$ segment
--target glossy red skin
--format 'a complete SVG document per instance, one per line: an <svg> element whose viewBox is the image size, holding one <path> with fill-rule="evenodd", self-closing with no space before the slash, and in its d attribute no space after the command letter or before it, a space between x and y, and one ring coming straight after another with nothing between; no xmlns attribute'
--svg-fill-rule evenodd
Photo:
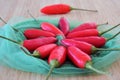
<svg viewBox="0 0 120 80"><path fill-rule="evenodd" d="M73 32L80 31L90 29L97 29L97 24L94 22L89 22L81 24L69 32Z"/></svg>
<svg viewBox="0 0 120 80"><path fill-rule="evenodd" d="M89 43L93 45L98 48L99 48L105 45L106 41L107 40L103 37L93 36L89 36L91 37L80 37L72 38L73 40L82 41Z"/></svg>
<svg viewBox="0 0 120 80"><path fill-rule="evenodd" d="M63 39L62 41L61 39L61 44L67 47L71 46L75 46L79 48L80 49L85 52L85 53L90 55L92 52L92 47L94 47L90 44L82 41L78 41L71 39Z"/></svg>
<svg viewBox="0 0 120 80"><path fill-rule="evenodd" d="M65 36L69 31L70 26L66 18L62 17L61 17L59 21L59 26L60 30L64 33Z"/></svg>
<svg viewBox="0 0 120 80"><path fill-rule="evenodd" d="M56 26L52 24L47 22L43 22L42 24L41 22L41 28L46 31L52 32L53 33L57 36L58 35L63 35L64 36L63 32L56 27Z"/></svg>
<svg viewBox="0 0 120 80"><path fill-rule="evenodd" d="M54 37L56 35L50 32L38 29L28 29L24 31L24 34L27 39L32 39L37 38L42 36L43 38L43 36L46 37Z"/></svg>
<svg viewBox="0 0 120 80"><path fill-rule="evenodd" d="M36 49L35 51L39 52L40 56L40 58L43 58L41 59L48 57L50 53L57 45L55 44L47 44L42 46L41 46Z"/></svg>
<svg viewBox="0 0 120 80"><path fill-rule="evenodd" d="M54 48L50 54L50 55L48 59L48 60L49 65L52 60L57 60L59 62L59 66L63 64L65 62L67 54L66 48L63 46L56 46L58 47Z"/></svg>
<svg viewBox="0 0 120 80"><path fill-rule="evenodd" d="M29 50L30 51L32 51L41 46L47 44L53 43L57 41L57 39L53 37L41 37L43 38L38 38L34 39L26 40L23 41L23 46Z"/></svg>
<svg viewBox="0 0 120 80"><path fill-rule="evenodd" d="M80 68L85 68L86 67L86 63L89 61L91 61L91 57L84 52L78 48L74 46L70 46L69 48L68 46L68 53L67 54L69 58L73 63L75 65Z"/></svg>
<svg viewBox="0 0 120 80"><path fill-rule="evenodd" d="M49 5L42 8L40 11L41 12L45 14L51 14L49 15L54 14L63 14L67 13L71 11L71 7L69 5L63 4L52 4L54 5Z"/></svg>
<svg viewBox="0 0 120 80"><path fill-rule="evenodd" d="M89 29L87 30L79 31L68 33L67 38L82 37L95 36L99 36L99 33L97 29Z"/></svg>

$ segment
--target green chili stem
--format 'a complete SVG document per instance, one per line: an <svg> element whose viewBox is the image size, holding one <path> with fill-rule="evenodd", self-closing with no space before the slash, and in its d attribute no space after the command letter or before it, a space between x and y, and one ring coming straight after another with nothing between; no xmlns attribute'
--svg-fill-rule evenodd
<svg viewBox="0 0 120 80"><path fill-rule="evenodd" d="M47 76L45 80L48 80L52 72L55 67L56 66L51 66Z"/></svg>
<svg viewBox="0 0 120 80"><path fill-rule="evenodd" d="M116 48L110 49L112 48L107 49L101 48L96 48L96 50L108 51L120 51L120 48Z"/></svg>
<svg viewBox="0 0 120 80"><path fill-rule="evenodd" d="M3 23L7 24L7 22L0 17L0 19ZM18 30L14 28L14 27L10 25L14 31L18 32Z"/></svg>
<svg viewBox="0 0 120 80"><path fill-rule="evenodd" d="M98 24L97 26L107 25L108 23L107 21L106 23Z"/></svg>
<svg viewBox="0 0 120 80"><path fill-rule="evenodd" d="M45 80L48 80L54 68L59 66L59 62L55 59L55 60L50 61L50 69L47 76Z"/></svg>
<svg viewBox="0 0 120 80"><path fill-rule="evenodd" d="M11 39L3 36L0 36L0 38L2 38L12 42L17 44L21 45L21 43Z"/></svg>
<svg viewBox="0 0 120 80"><path fill-rule="evenodd" d="M95 12L99 12L96 10L91 10L85 9L73 8L71 6L71 10L77 10L86 11Z"/></svg>
<svg viewBox="0 0 120 80"><path fill-rule="evenodd" d="M23 50L25 54L30 55L28 56L33 56L30 54L29 53L23 46L19 47L22 49L20 50Z"/></svg>
<svg viewBox="0 0 120 80"><path fill-rule="evenodd" d="M107 38L106 41L108 41L114 38L120 34L120 32L118 32L118 33L111 37L112 38Z"/></svg>
<svg viewBox="0 0 120 80"><path fill-rule="evenodd" d="M94 67L93 68L91 62L87 62L85 68L89 69L97 73L102 74L108 74L108 73L101 71L100 72L97 68L96 70Z"/></svg>
<svg viewBox="0 0 120 80"><path fill-rule="evenodd" d="M0 17L0 19L3 23L7 24L7 22Z"/></svg>
<svg viewBox="0 0 120 80"><path fill-rule="evenodd" d="M120 25L120 24L117 24L117 25L111 28L100 33L100 35L104 35L103 34L108 32Z"/></svg>
<svg viewBox="0 0 120 80"><path fill-rule="evenodd" d="M39 24L39 23L33 15L31 14L29 10L27 10L28 14Z"/></svg>

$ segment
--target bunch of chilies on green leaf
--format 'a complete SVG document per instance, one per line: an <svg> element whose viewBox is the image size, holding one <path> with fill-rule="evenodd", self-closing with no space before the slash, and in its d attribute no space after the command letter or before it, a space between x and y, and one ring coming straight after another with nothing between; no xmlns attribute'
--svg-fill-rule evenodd
<svg viewBox="0 0 120 80"><path fill-rule="evenodd" d="M24 31L24 35L27 39L21 42L18 42L10 39L3 36L0 36L0 38L6 39L13 42L23 46L24 47L31 52L32 50L33 52L34 53L28 55L43 59L48 58L48 63L50 66L51 67L49 72L46 78L46 80L48 80L49 77L52 72L53 69L57 67L62 66L66 60L67 55L69 59L76 67L83 69L87 68L88 69L92 70L98 73L105 74L105 72L101 71L98 70L92 67L92 60L91 55L97 51L100 50L120 50L120 49L108 49L100 48L104 46L106 42L112 39L117 36L120 32L119 32L111 37L110 38L106 38L102 36L100 36L109 31L110 31L120 25L120 24L117 25L105 31L101 32L96 28L99 26L101 26L93 22L88 22L81 24L73 29L71 31L70 29L70 25L67 19L63 17L61 17L58 23L58 27L48 22L42 22L40 26L40 29L31 28ZM100 24L103 25L107 25L105 24Z"/></svg>

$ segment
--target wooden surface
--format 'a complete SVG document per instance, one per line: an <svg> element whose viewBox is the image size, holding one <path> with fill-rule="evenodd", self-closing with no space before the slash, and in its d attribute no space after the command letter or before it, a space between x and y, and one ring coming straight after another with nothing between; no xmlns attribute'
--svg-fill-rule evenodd
<svg viewBox="0 0 120 80"><path fill-rule="evenodd" d="M49 17L59 17L64 16L70 19L78 21L85 21L83 22L89 21L93 21L97 23L103 23L107 21L108 21L110 25L114 25L120 23L120 0L0 0L0 16L5 19L4 20L8 21L10 18L15 17L22 16L26 17L30 17L27 13L28 8L32 14L36 17L41 16L47 16L49 15L44 15L39 12L39 9L46 5L56 3L65 3L69 4L74 7L90 9L95 9L99 11L96 13L91 12L75 11L71 11L70 13L61 15L52 15ZM6 67L0 66L0 80L44 80L45 78L45 76L38 74L31 73L25 72L20 71ZM87 76L80 76L62 77L51 77L50 80L85 80L120 80L120 68L119 70L120 65L120 61L117 61L107 70L112 73L112 76L99 75L95 76L91 75ZM0 26L4 25L2 24L4 23L0 22Z"/></svg>

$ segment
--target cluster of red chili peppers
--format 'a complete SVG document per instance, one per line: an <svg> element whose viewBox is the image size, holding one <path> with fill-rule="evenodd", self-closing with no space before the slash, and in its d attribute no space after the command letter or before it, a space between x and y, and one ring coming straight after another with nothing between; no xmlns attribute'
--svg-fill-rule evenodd
<svg viewBox="0 0 120 80"><path fill-rule="evenodd" d="M109 38L102 37L103 34L115 28L120 25L120 24L117 25L105 31L101 32L97 29L98 25L96 23L92 22L88 22L81 24L73 29L71 31L70 29L70 25L67 19L63 17L61 17L58 23L58 27L50 23L46 22L42 22L40 26L40 29L31 28L24 31L24 35L28 39L21 42L18 42L10 39L3 36L0 36L0 37L21 45L31 52L32 51L33 53L29 55L36 57L40 57L42 59L48 58L48 62L51 68L46 79L47 80L55 67L59 67L59 66L63 65L66 60L67 55L68 56L72 63L76 66L83 69L85 68L90 69L94 71L99 73L104 74L105 72L100 71L92 67L92 59L90 55L98 50L120 50L120 49L108 49L100 48L104 46L106 42L112 39L117 36L120 32ZM104 25L106 24L101 24Z"/></svg>
<svg viewBox="0 0 120 80"><path fill-rule="evenodd" d="M98 73L105 74L105 72L100 71L92 67L92 59L90 55L92 55L92 53L94 53L99 50L120 50L120 49L108 49L100 48L104 46L106 42L112 39L117 36L120 32L109 38L104 38L106 37L100 36L107 32L115 28L120 25L120 24L117 25L105 31L101 32L96 28L99 26L101 26L93 22L88 22L81 24L73 29L71 31L70 29L70 25L67 19L63 17L61 17L58 23L58 27L50 23L46 22L41 23L40 28L41 29L30 28L32 29L26 29L24 32L24 34L27 39L21 42L17 42L17 41L7 38L3 36L0 36L0 38L3 38L13 42L17 44L21 45L31 52L33 52L34 53L30 54L29 55L43 59L48 58L48 62L51 68L46 78L46 80L48 80L49 77L52 72L52 70L56 67L62 66L66 60L67 55L68 57L74 65L78 67L83 69L86 68L94 71ZM53 5L47 6L41 9L41 12L45 14L64 14L69 12L72 10L76 10L91 11L96 12L96 10L89 10L73 8L68 5L64 4L57 4ZM107 23L103 24L100 25L106 25Z"/></svg>

